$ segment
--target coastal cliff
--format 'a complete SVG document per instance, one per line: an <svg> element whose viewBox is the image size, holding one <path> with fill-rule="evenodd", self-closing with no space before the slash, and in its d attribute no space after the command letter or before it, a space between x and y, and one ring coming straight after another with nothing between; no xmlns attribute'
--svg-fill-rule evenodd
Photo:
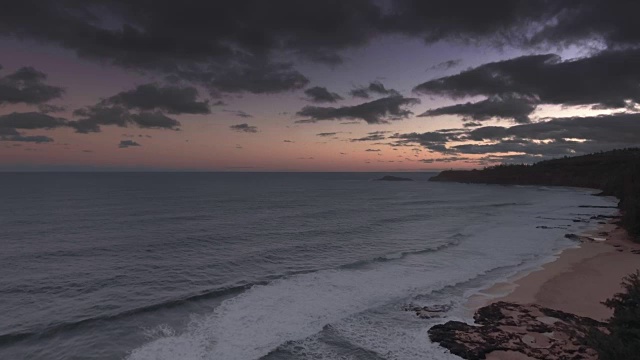
<svg viewBox="0 0 640 360"><path fill-rule="evenodd" d="M597 153L581 156L563 158L543 161L530 165L501 165L490 167L480 170L454 170L444 171L429 180L436 181L514 185L530 185L563 186L591 188L602 190L602 195L616 196L620 201L618 205L622 213L622 224L637 240L640 235L640 148L630 148Z"/></svg>

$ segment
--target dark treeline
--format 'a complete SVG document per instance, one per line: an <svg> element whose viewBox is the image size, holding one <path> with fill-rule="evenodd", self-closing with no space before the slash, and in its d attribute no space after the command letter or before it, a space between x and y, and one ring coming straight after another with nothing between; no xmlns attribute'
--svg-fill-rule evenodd
<svg viewBox="0 0 640 360"><path fill-rule="evenodd" d="M500 165L478 170L465 171L455 170L444 171L429 180L434 181L445 181L469 183L535 185L581 187L598 189L602 190L602 195L616 196L620 200L618 206L622 212L622 224L638 241L640 234L640 148L629 148L597 153L581 156L563 158L543 161L530 165Z"/></svg>

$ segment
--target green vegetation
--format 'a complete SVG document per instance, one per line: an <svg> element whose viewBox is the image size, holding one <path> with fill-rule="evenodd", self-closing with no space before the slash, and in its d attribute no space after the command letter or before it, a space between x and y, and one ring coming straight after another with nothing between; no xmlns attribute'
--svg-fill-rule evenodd
<svg viewBox="0 0 640 360"><path fill-rule="evenodd" d="M637 272L626 277L622 284L625 291L622 293L615 294L613 298L607 300L603 303L608 307L614 310L614 315L610 320L608 326L609 334L593 329L586 339L587 343L598 352L600 360L640 359L640 273Z"/></svg>
<svg viewBox="0 0 640 360"><path fill-rule="evenodd" d="M567 157L539 162L532 165L500 165L486 168L482 170L460 171L453 170L444 171L429 180L434 181L451 181L455 182L505 184L563 186L593 188L602 190L602 195L609 195L618 197L620 201L618 205L622 213L622 224L638 241L640 234L640 148L629 148L573 157Z"/></svg>

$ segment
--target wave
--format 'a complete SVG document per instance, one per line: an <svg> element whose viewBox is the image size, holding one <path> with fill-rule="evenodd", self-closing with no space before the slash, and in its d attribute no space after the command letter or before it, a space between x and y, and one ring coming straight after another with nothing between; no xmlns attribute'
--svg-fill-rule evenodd
<svg viewBox="0 0 640 360"><path fill-rule="evenodd" d="M264 286L256 286L237 296L226 300L211 313L198 321L186 332L179 335L156 339L134 350L129 359L168 359L172 358L195 359L255 359L265 356L289 341L304 339L318 333L328 324L334 324L361 312L388 304L403 302L408 298L420 294L429 294L442 288L470 280L499 266L519 265L521 259L493 257L495 253L482 244L474 244L473 250L484 251L484 255L473 258L459 255L471 254L470 249L462 250L450 245L436 257L432 248L414 257L405 256L397 261L384 260L374 266L328 270L281 279Z"/></svg>
<svg viewBox="0 0 640 360"><path fill-rule="evenodd" d="M358 261L351 263L342 265L337 268L343 269L355 269L376 263L380 263L404 259L408 256L431 253L439 251L458 245L460 241L465 235L461 233L457 233L449 237L455 239L437 246L418 250L398 252L376 257L371 259Z"/></svg>
<svg viewBox="0 0 640 360"><path fill-rule="evenodd" d="M266 280L264 281L232 286L211 290L207 290L180 298L174 299L145 306L114 313L82 319L77 321L60 323L48 326L42 329L38 330L0 334L0 345L5 345L35 337L46 337L62 331L73 329L82 326L101 321L111 321L130 316L174 307L182 305L188 302L240 293L253 286L266 284L270 281Z"/></svg>
<svg viewBox="0 0 640 360"><path fill-rule="evenodd" d="M271 282L293 276L307 274L320 271L332 270L334 268L318 268L310 270L290 271L283 274L266 276L261 280L233 285L221 288L207 290L177 298L115 313L81 319L77 321L54 324L39 330L0 334L0 345L6 345L36 337L46 337L62 331L69 330L82 326L101 321L111 321L126 317L179 306L189 302L214 298L241 293L255 286L267 285ZM459 232L449 237L453 240L437 246L418 250L399 252L337 266L337 269L357 269L371 264L404 259L406 256L424 254L439 251L458 244L460 238L465 236Z"/></svg>

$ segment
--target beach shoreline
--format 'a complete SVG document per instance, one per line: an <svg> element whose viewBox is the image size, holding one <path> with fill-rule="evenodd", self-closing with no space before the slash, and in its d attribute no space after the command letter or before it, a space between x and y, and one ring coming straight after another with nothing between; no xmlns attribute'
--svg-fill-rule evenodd
<svg viewBox="0 0 640 360"><path fill-rule="evenodd" d="M483 306L500 301L528 304L534 303L543 306L606 322L613 312L600 303L616 293L622 291L621 283L624 276L634 272L640 267L640 244L633 242L626 230L613 222L609 222L579 236L583 239L579 246L565 249L554 259L538 268L517 274L506 281L500 282L471 296L465 306L471 313Z"/></svg>
<svg viewBox="0 0 640 360"><path fill-rule="evenodd" d="M512 333L514 339L534 341L523 347L515 346L510 350L497 350L486 352L486 359L492 360L535 359L539 357L530 357L532 348L546 348L550 344L549 336L554 337L553 333L542 334L517 320L533 311L542 308L551 309L599 322L607 322L614 312L601 303L623 289L621 283L624 277L640 269L640 244L633 242L627 231L615 222L611 221L574 238L581 240L580 246L565 249L558 254L555 259L542 265L536 269L521 272L504 281L495 284L469 297L465 306L468 313L478 320L477 316L489 307L498 307L503 314L518 314L512 312L512 306L524 306L527 310L519 310L521 315L515 315L513 326L499 326L503 330ZM477 336L473 334L479 328L472 326L457 336L460 339ZM578 350L582 345L566 339L558 338L568 346L575 345ZM593 352L582 347L586 358L598 358Z"/></svg>

